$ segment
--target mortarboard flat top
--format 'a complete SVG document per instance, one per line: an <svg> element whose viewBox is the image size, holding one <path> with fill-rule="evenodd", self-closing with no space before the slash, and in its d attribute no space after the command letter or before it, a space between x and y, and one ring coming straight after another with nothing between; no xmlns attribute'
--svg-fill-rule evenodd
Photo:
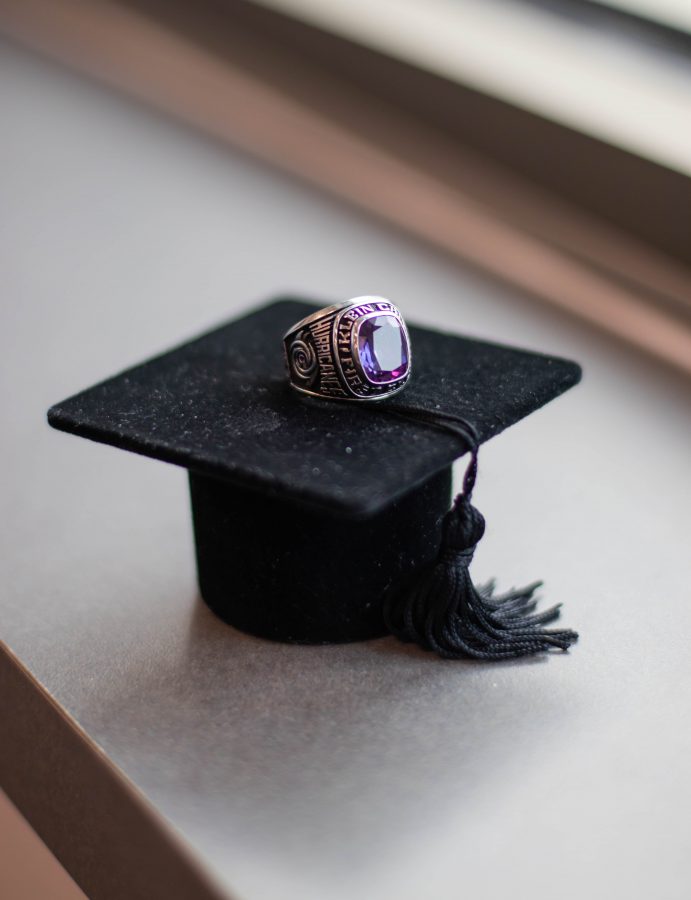
<svg viewBox="0 0 691 900"><path fill-rule="evenodd" d="M360 516L373 514L453 462L465 450L456 437L426 425L403 421L381 412L378 404L339 403L301 397L289 387L285 373L281 337L291 325L318 307L298 300L284 299L272 303L53 406L48 414L50 424L58 429L175 464L292 502L309 504L337 514ZM474 423L483 443L580 381L580 367L571 361L414 327L410 329L413 364L411 380L403 393L382 404L399 402L452 412Z"/></svg>

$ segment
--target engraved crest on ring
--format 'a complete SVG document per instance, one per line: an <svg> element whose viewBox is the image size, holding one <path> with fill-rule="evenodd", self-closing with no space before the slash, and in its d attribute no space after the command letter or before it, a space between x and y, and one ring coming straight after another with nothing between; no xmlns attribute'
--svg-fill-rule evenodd
<svg viewBox="0 0 691 900"><path fill-rule="evenodd" d="M291 342L289 350L289 366L295 378L308 385L316 379L318 364L316 351L309 331L301 330Z"/></svg>

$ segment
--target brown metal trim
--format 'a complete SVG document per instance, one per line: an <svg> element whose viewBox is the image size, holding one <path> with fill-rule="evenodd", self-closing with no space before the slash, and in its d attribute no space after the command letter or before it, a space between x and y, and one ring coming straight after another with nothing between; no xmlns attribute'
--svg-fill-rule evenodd
<svg viewBox="0 0 691 900"><path fill-rule="evenodd" d="M53 853L91 900L229 900L229 895L214 885L170 826L32 676L4 644L0 643L0 720L3 729L0 744L0 786Z"/></svg>
<svg viewBox="0 0 691 900"><path fill-rule="evenodd" d="M285 95L422 172L433 173L439 182L483 205L502 220L623 282L650 292L652 299L691 313L691 245L685 234L691 227L691 181L687 177L487 96L246 0L203 0L192 5L164 0L123 0L123 4L205 48L212 57L239 68L265 83L280 85ZM638 206L640 215L632 216L631 202Z"/></svg>
<svg viewBox="0 0 691 900"><path fill-rule="evenodd" d="M217 0L208 4L210 17L216 8L216 46L221 45L224 32L217 32L222 20L219 9L225 14L226 25L242 25L270 39L364 91L374 101L390 102L422 123L439 129L464 147L501 166L554 195L686 263L691 263L691 181L687 176L494 97L360 45L247 0ZM155 12L164 19L172 14L171 5L163 0L125 0L130 6ZM188 34L194 31L196 40L210 40L197 4L194 17L188 14L183 24Z"/></svg>

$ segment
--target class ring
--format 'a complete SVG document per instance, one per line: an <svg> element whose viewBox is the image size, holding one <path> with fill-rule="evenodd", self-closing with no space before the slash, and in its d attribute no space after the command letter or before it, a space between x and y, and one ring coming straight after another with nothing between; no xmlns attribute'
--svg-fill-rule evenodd
<svg viewBox="0 0 691 900"><path fill-rule="evenodd" d="M288 376L292 387L303 394L335 400L376 401L398 392L406 385L411 373L411 351L409 334L403 318L396 306L384 297L362 296L317 311L302 319L288 330L283 339Z"/></svg>

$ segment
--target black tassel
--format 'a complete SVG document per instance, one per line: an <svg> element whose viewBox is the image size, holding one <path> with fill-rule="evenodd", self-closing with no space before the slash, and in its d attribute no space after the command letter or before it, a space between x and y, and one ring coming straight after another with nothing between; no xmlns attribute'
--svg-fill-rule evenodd
<svg viewBox="0 0 691 900"><path fill-rule="evenodd" d="M463 488L444 520L441 546L437 560L415 575L408 583L394 586L384 598L384 615L387 628L401 640L415 643L445 658L471 658L483 660L498 660L538 654L553 649L567 650L578 638L577 632L569 630L548 629L543 627L559 617L559 605L536 614L537 600L533 597L541 582L501 595L494 595L494 583L475 588L469 570L476 546L484 534L485 521L482 515L471 503L472 491L476 480L479 439L472 425L459 417L409 406L393 405L387 410L396 415L450 431L463 439L470 452L470 460L464 477Z"/></svg>

